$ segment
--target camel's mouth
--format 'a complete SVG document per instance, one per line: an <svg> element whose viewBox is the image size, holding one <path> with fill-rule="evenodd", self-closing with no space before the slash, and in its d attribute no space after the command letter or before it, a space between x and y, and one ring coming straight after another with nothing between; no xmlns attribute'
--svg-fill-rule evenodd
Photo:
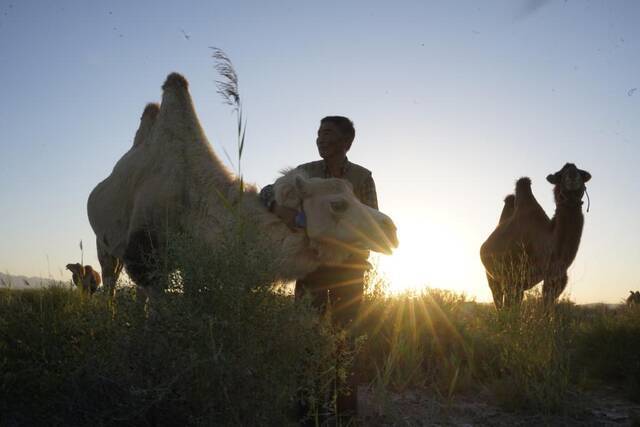
<svg viewBox="0 0 640 427"><path fill-rule="evenodd" d="M397 248L399 243L397 230L392 221L388 220L389 221L383 221L373 233L371 233L370 237L366 239L366 242L362 242L364 249L369 250L387 255L391 255L396 247Z"/></svg>
<svg viewBox="0 0 640 427"><path fill-rule="evenodd" d="M392 254L394 249L398 248L398 243L397 238L393 241L387 242L390 244L386 244L380 247L376 248L377 250L375 251L382 253L386 255L390 255Z"/></svg>
<svg viewBox="0 0 640 427"><path fill-rule="evenodd" d="M585 189L585 185L581 179L577 178L577 179L568 180L565 184L566 191L567 190L576 192Z"/></svg>
<svg viewBox="0 0 640 427"><path fill-rule="evenodd" d="M374 244L362 242L357 242L352 245L356 253L357 252L363 252L372 251L383 254L387 255L391 255L393 251L396 246L387 245L383 243L379 244Z"/></svg>

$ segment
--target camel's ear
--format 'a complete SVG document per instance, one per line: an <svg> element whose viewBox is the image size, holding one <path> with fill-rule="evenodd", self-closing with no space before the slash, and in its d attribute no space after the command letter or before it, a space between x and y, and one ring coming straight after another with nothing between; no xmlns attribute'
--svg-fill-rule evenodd
<svg viewBox="0 0 640 427"><path fill-rule="evenodd" d="M297 175L295 179L295 187L299 197L302 199L309 197L310 195L309 187L308 182L306 179L299 175Z"/></svg>
<svg viewBox="0 0 640 427"><path fill-rule="evenodd" d="M579 171L580 173L584 183L588 182L591 178L591 174L589 172L582 170Z"/></svg>
<svg viewBox="0 0 640 427"><path fill-rule="evenodd" d="M548 182L555 185L559 183L560 179L560 174L559 172L554 174L549 174L546 179L547 179Z"/></svg>

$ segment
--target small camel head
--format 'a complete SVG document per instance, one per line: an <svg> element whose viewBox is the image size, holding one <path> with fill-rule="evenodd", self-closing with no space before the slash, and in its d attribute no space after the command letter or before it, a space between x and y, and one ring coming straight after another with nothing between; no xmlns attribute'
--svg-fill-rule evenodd
<svg viewBox="0 0 640 427"><path fill-rule="evenodd" d="M573 163L566 163L561 170L553 174L549 174L547 177L547 181L552 184L557 185L561 184L566 190L573 191L583 189L585 183L591 179L591 174L584 170L578 169Z"/></svg>
<svg viewBox="0 0 640 427"><path fill-rule="evenodd" d="M71 263L66 265L66 269L80 276L84 276L84 267L80 264L78 263L72 264Z"/></svg>
<svg viewBox="0 0 640 427"><path fill-rule="evenodd" d="M630 291L630 294L626 301L628 305L629 304L640 304L640 291Z"/></svg>
<svg viewBox="0 0 640 427"><path fill-rule="evenodd" d="M556 202L571 202L581 204L581 200L586 189L585 185L591 178L591 174L584 170L578 169L574 163L566 163L560 170L547 176L547 181L555 186Z"/></svg>

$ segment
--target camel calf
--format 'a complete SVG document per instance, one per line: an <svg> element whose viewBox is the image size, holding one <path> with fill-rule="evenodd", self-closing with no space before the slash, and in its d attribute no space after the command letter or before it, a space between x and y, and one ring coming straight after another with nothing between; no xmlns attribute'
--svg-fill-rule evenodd
<svg viewBox="0 0 640 427"><path fill-rule="evenodd" d="M630 291L630 295L627 297L626 301L627 305L632 306L640 306L640 291Z"/></svg>
<svg viewBox="0 0 640 427"><path fill-rule="evenodd" d="M72 280L75 285L80 288L82 292L91 295L96 291L101 282L100 274L89 265L84 266L78 263L73 264L67 264L66 269L72 272Z"/></svg>

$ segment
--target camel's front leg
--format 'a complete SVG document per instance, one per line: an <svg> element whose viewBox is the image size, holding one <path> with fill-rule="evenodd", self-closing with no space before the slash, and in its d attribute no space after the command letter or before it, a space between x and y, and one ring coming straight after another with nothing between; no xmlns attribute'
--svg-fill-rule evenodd
<svg viewBox="0 0 640 427"><path fill-rule="evenodd" d="M512 307L520 305L522 303L524 295L524 289L521 285L516 283L508 284L505 290L504 288L504 307Z"/></svg>
<svg viewBox="0 0 640 427"><path fill-rule="evenodd" d="M97 240L97 251L98 257L101 267L103 285L110 296L114 297L115 293L116 283L124 265L121 260L109 254L98 238Z"/></svg>
<svg viewBox="0 0 640 427"><path fill-rule="evenodd" d="M559 276L551 278L552 277L545 278L543 285L543 298L545 305L549 306L555 303L566 287L568 281L568 277L566 271Z"/></svg>
<svg viewBox="0 0 640 427"><path fill-rule="evenodd" d="M504 289L502 284L497 280L489 275L489 273L486 273L487 280L493 296L494 304L497 310L502 309L504 304Z"/></svg>

